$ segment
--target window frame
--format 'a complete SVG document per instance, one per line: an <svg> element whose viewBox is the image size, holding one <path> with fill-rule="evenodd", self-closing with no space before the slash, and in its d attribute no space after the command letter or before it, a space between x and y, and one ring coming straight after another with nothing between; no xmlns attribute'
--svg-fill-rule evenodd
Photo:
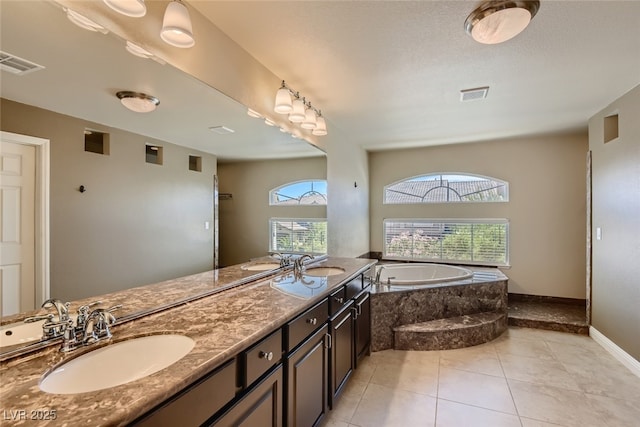
<svg viewBox="0 0 640 427"><path fill-rule="evenodd" d="M464 172L430 172L405 178L383 186L383 205L411 205L434 204L446 204L469 203L500 203L509 202L509 182L494 177ZM459 200L437 201L425 201L424 199L427 194L437 188L447 188L457 193L457 191L448 187L436 187L430 190L423 196L421 201L413 201L393 202L387 201L387 193L390 187L419 178L434 176L440 176L442 181L442 176L455 176L468 177L496 182L504 185L506 195L504 199L500 200ZM416 200L419 196L415 195Z"/></svg>
<svg viewBox="0 0 640 427"><path fill-rule="evenodd" d="M383 248L382 257L387 260L410 261L428 262L432 263L474 265L496 267L510 267L510 221L506 218L384 218L382 226ZM440 258L390 256L388 254L387 223L407 223L444 224L477 224L505 224L505 262L478 261L461 259L442 259L442 251ZM473 257L473 246L470 251Z"/></svg>
<svg viewBox="0 0 640 427"><path fill-rule="evenodd" d="M328 222L326 218L300 218L278 217L271 217L269 220L269 251L272 251L290 254L308 254L316 256L328 254ZM304 222L325 223L325 252L309 251L297 251L286 249L278 249L274 244L275 242L277 246L277 238L274 243L274 234L273 232L274 222Z"/></svg>
<svg viewBox="0 0 640 427"><path fill-rule="evenodd" d="M305 183L311 183L312 188L314 183L319 182L324 183L325 187L328 186L326 179L315 179L305 179L286 183L279 186L270 190L268 194L269 202L269 206L286 206L284 207L293 206L327 206L327 192L323 193L313 190L313 189L302 194L315 193L320 194L324 199L324 203L315 204L307 203L300 203L299 198L297 204L277 203L273 201L275 193L284 188L298 184ZM292 198L291 200L296 200Z"/></svg>

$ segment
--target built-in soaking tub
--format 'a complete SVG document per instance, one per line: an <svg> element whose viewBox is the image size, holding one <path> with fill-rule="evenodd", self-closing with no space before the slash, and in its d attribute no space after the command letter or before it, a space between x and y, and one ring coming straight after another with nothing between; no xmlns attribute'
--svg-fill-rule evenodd
<svg viewBox="0 0 640 427"><path fill-rule="evenodd" d="M462 267L445 265L400 263L377 265L375 272L379 279L377 283L372 276L371 296L372 352L388 349L407 350L440 350L472 346L494 339L505 331L507 326L507 278L498 268Z"/></svg>
<svg viewBox="0 0 640 427"><path fill-rule="evenodd" d="M466 268L456 266L426 263L420 263L418 264L383 264L378 267L379 279L379 284L396 285L426 285L467 279L473 276L474 272Z"/></svg>

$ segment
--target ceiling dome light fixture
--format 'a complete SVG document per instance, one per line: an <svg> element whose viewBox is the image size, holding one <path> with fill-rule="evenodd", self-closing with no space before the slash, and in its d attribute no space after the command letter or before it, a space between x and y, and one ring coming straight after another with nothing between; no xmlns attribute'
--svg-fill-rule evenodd
<svg viewBox="0 0 640 427"><path fill-rule="evenodd" d="M102 0L108 7L117 12L126 16L133 17L143 17L146 13L146 6L144 0Z"/></svg>
<svg viewBox="0 0 640 427"><path fill-rule="evenodd" d="M464 27L466 32L475 40L480 43L487 44L497 44L508 40L514 37L523 31L536 14L540 6L539 0L491 0L483 3L470 14L465 21Z"/></svg>
<svg viewBox="0 0 640 427"><path fill-rule="evenodd" d="M67 8L64 8L68 19L73 23L81 28L94 32L99 32L105 34L109 33L107 29L79 13Z"/></svg>
<svg viewBox="0 0 640 427"><path fill-rule="evenodd" d="M116 93L116 95L123 105L130 110L135 112L144 113L154 111L160 102L158 98L142 93L130 91L120 91Z"/></svg>
<svg viewBox="0 0 640 427"><path fill-rule="evenodd" d="M153 57L154 55L150 52L136 44L132 42L128 41L126 41L126 47L125 47L128 52L138 57L148 59Z"/></svg>
<svg viewBox="0 0 640 427"><path fill-rule="evenodd" d="M167 5L164 16L162 29L160 35L163 41L173 46L181 48L189 48L195 45L195 40L193 34L192 25L187 7L179 0L175 0Z"/></svg>

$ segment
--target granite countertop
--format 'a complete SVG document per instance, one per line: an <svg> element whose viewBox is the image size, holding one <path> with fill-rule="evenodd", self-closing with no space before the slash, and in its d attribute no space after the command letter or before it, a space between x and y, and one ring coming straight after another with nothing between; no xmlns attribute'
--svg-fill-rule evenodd
<svg viewBox="0 0 640 427"><path fill-rule="evenodd" d="M286 273L232 288L214 295L113 327L113 339L107 343L90 346L65 354L59 352L59 346L53 346L32 354L2 362L0 366L0 419L3 425L29 425L35 421L30 418L32 411L55 411L56 420L37 420L38 425L81 426L123 425L132 421L284 324L329 294L331 289L346 282L375 264L375 260L330 257L313 265L344 268L345 273L327 277L326 284L318 294L304 297L279 290L275 284L291 274ZM57 365L101 346L141 336L167 333L182 334L191 338L197 343L191 352L168 368L136 381L100 391L68 395L49 394L41 391L37 385L43 374ZM211 279L214 271L177 280L182 286L188 287L191 280L196 287ZM25 411L26 419L12 420L19 411ZM118 366L96 366L96 369L116 370ZM109 306L111 301L101 297ZM155 292L161 292L161 286Z"/></svg>

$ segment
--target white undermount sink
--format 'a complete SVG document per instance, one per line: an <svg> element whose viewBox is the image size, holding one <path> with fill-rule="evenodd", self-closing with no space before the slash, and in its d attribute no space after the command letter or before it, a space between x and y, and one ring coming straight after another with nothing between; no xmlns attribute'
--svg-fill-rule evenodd
<svg viewBox="0 0 640 427"><path fill-rule="evenodd" d="M16 345L26 345L41 340L43 336L43 332L42 325L44 324L45 320L28 323L20 322L9 324L0 327L0 348L8 347ZM70 316L75 323L75 321L77 316L75 314Z"/></svg>
<svg viewBox="0 0 640 427"><path fill-rule="evenodd" d="M45 322L44 321L29 323L22 323L24 322L10 324L0 327L0 348L18 345L24 345L41 340L43 333L42 324Z"/></svg>
<svg viewBox="0 0 640 427"><path fill-rule="evenodd" d="M336 275L344 273L345 271L344 269L337 267L315 267L309 268L304 270L303 274L309 276L320 277L324 277Z"/></svg>
<svg viewBox="0 0 640 427"><path fill-rule="evenodd" d="M39 386L42 391L54 394L73 394L105 389L131 382L150 375L167 367L184 357L194 348L195 343L191 338L180 335L152 335L123 341L103 347L82 355L59 366L43 377L40 382Z"/></svg>
<svg viewBox="0 0 640 427"><path fill-rule="evenodd" d="M261 271L274 270L280 268L280 264L278 263L256 263L254 264L249 264L242 267L240 267L244 270L251 271Z"/></svg>

